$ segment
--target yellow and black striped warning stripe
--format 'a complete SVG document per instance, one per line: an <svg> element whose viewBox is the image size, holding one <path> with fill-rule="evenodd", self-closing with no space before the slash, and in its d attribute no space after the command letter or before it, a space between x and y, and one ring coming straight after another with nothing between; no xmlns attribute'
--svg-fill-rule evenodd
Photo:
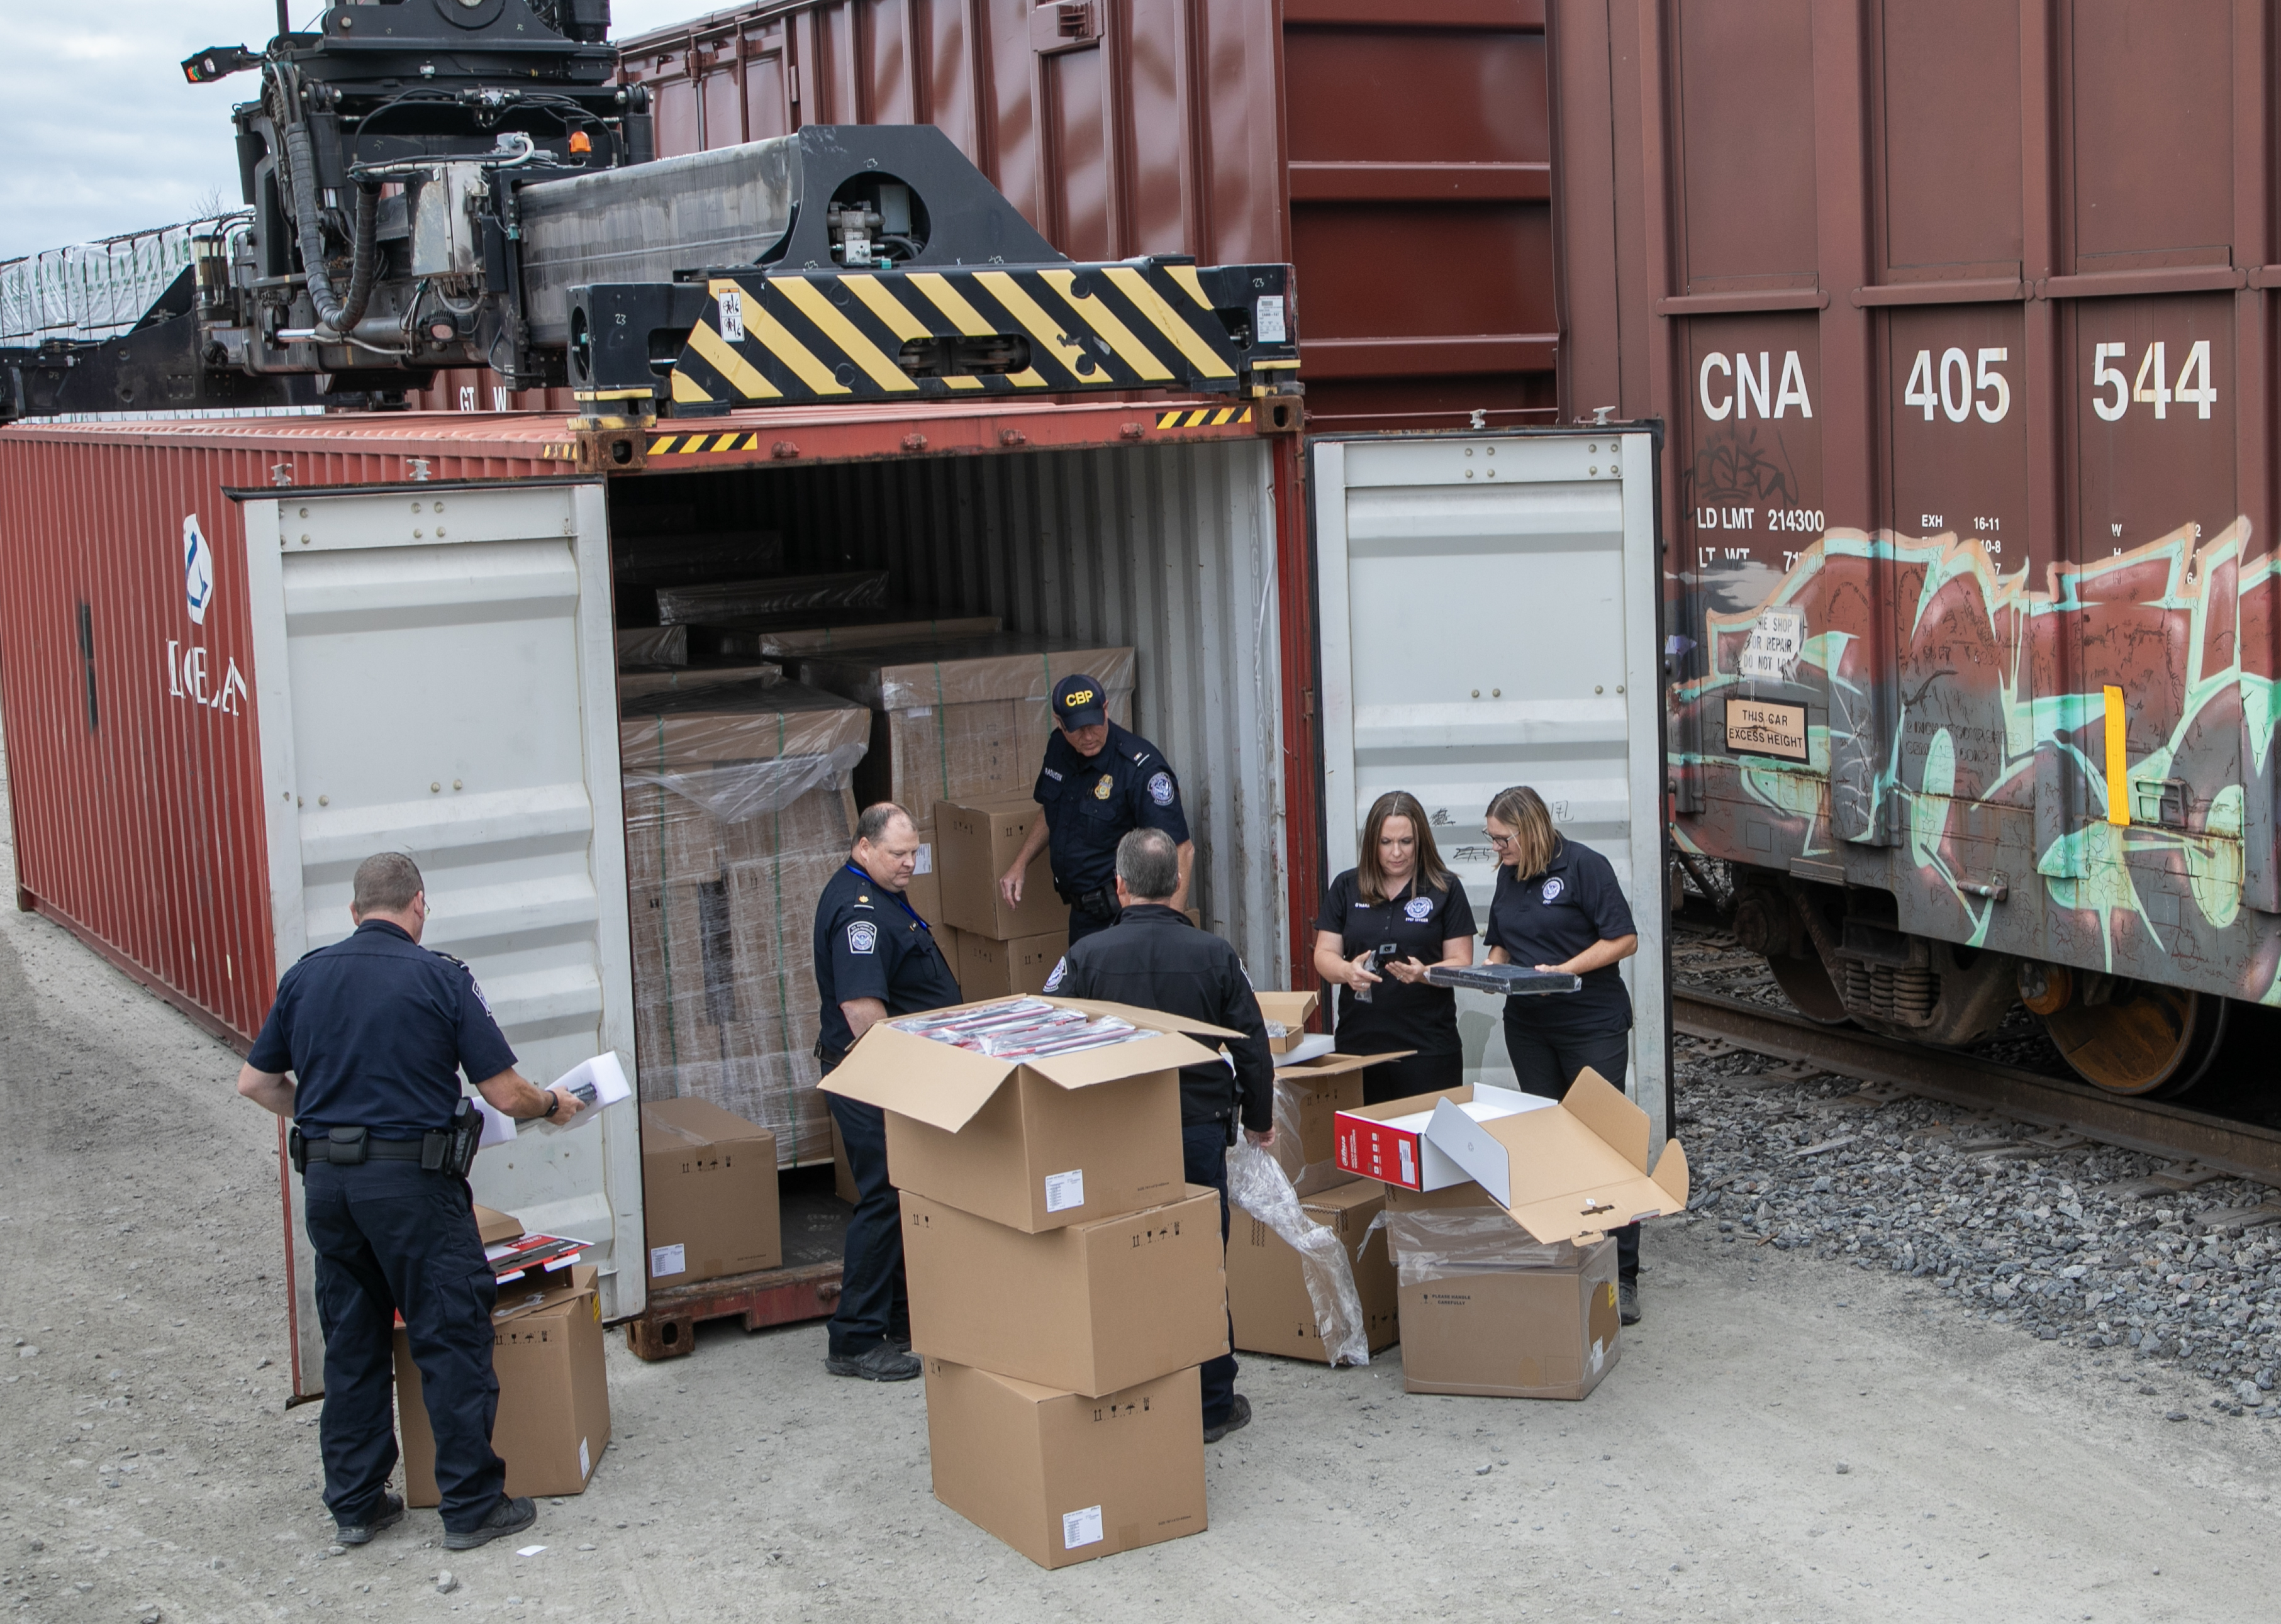
<svg viewBox="0 0 2281 1624"><path fill-rule="evenodd" d="M670 389L677 414L767 405L841 401L916 399L1166 388L1232 391L1243 365L1191 266L1143 262L1015 268L970 267L892 272L787 271L712 281L713 301L675 367ZM901 363L907 346L928 351L935 341L1026 355L1027 364L1013 370L915 377Z"/></svg>
<svg viewBox="0 0 2281 1624"><path fill-rule="evenodd" d="M1174 409L1159 413L1154 427L1159 430L1249 424L1252 420L1252 408L1247 406Z"/></svg>
<svg viewBox="0 0 2281 1624"><path fill-rule="evenodd" d="M685 455L732 452L749 452L758 449L761 437L752 432L712 432L677 433L652 437L646 447L647 456Z"/></svg>

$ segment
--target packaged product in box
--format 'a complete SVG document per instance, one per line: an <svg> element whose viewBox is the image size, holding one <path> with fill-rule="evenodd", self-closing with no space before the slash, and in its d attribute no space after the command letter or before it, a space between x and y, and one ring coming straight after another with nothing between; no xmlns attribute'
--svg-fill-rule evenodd
<svg viewBox="0 0 2281 1624"><path fill-rule="evenodd" d="M660 693L683 693L697 690L749 684L771 685L785 681L784 667L777 662L753 661L723 665L668 665L622 663L616 679L621 703Z"/></svg>
<svg viewBox="0 0 2281 1624"><path fill-rule="evenodd" d="M1586 1069L1560 1100L1545 1108L1482 1117L1446 1098L1436 1104L1427 1135L1434 1147L1469 1174L1502 1209L1539 1241L1585 1241L1609 1230L1684 1209L1690 1182L1684 1150L1675 1139L1668 1141L1650 1172L1650 1117L1595 1071Z"/></svg>
<svg viewBox="0 0 2281 1624"><path fill-rule="evenodd" d="M1386 1230L1396 1260L1406 1392L1564 1399L1583 1399L1613 1367L1620 1354L1615 1241L1535 1241L1502 1210L1491 1204L1388 1211Z"/></svg>
<svg viewBox="0 0 2281 1624"><path fill-rule="evenodd" d="M548 1287L500 1287L494 1313L492 1364L499 1391L491 1442L506 1466L506 1493L511 1496L580 1494L610 1440L610 1416L595 1267L574 1265L568 1280ZM395 1385L406 1503L414 1508L437 1505L440 1498L434 1473L435 1450L418 1368L413 1358L406 1330L399 1325L394 1332Z"/></svg>
<svg viewBox="0 0 2281 1624"><path fill-rule="evenodd" d="M1235 1217L1227 1249L1228 1301L1236 1349L1323 1363L1331 1362L1302 1254L1260 1218L1241 1212ZM1372 1226L1385 1208L1388 1187L1371 1180L1357 1179L1304 1198L1299 1203L1305 1217L1336 1238L1334 1254L1354 1283L1367 1349L1373 1354L1397 1340L1396 1272L1382 1226Z"/></svg>
<svg viewBox="0 0 2281 1624"><path fill-rule="evenodd" d="M1212 1061L1217 1054L1185 1033L1216 1039L1238 1035L1220 1028L1113 1003L1026 997L971 1004L873 1025L821 1087L884 1110L889 1172L896 1187L1032 1233L1167 1203L1186 1189L1179 1120L1178 1068Z"/></svg>
<svg viewBox="0 0 2281 1624"><path fill-rule="evenodd" d="M795 615L834 615L848 610L877 610L886 602L887 576L885 571L855 571L811 575L771 576L659 587L654 594L658 623L707 623Z"/></svg>
<svg viewBox="0 0 2281 1624"><path fill-rule="evenodd" d="M677 1285L782 1266L776 1136L702 1098L691 1097L645 1102L641 1109L642 1175L648 1280L653 1287Z"/></svg>
<svg viewBox="0 0 2281 1624"><path fill-rule="evenodd" d="M1334 1154L1338 1167L1349 1173L1416 1190L1431 1190L1469 1181L1472 1175L1427 1140L1436 1108L1446 1100L1470 1116L1488 1117L1542 1109L1554 1102L1539 1096L1480 1084L1368 1106L1341 1107L1335 1114Z"/></svg>
<svg viewBox="0 0 2281 1624"><path fill-rule="evenodd" d="M615 633L616 658L619 667L684 667L689 663L687 629L680 626L621 627Z"/></svg>
<svg viewBox="0 0 2281 1624"><path fill-rule="evenodd" d="M1207 1525L1200 1381L1195 1370L1186 1370L1099 1398L1072 1394L936 1358L925 1359L926 1411L934 1492L939 1501L1043 1567L1055 1568L1203 1531Z"/></svg>
<svg viewBox="0 0 2281 1624"><path fill-rule="evenodd" d="M961 930L958 938L961 954L956 971L963 992L970 999L1042 993L1068 946L1066 923L1059 927L1023 940L1001 940Z"/></svg>
<svg viewBox="0 0 2281 1624"><path fill-rule="evenodd" d="M946 918L963 931L1002 940L1015 940L1067 929L1070 910L1055 890L1048 852L1041 847L1025 871L1021 903L1009 906L1000 891L999 877L1013 863L1043 810L1026 794L974 804L943 800L935 804L935 825L943 873L942 893Z"/></svg>
<svg viewBox="0 0 2281 1624"><path fill-rule="evenodd" d="M1001 618L994 615L932 615L892 607L825 617L810 615L793 615L689 628L692 654L716 659L797 659L804 656L997 635L1003 629Z"/></svg>
<svg viewBox="0 0 2281 1624"><path fill-rule="evenodd" d="M1048 734L1050 690L1061 677L1083 672L1101 680L1111 719L1129 726L1135 665L1132 649L1011 635L814 657L800 662L800 681L862 703L876 713L871 751L857 771L856 788L861 800L894 800L923 823L932 823L938 800L962 804L1014 797L1033 789Z"/></svg>
<svg viewBox="0 0 2281 1624"><path fill-rule="evenodd" d="M1297 1192L1303 1197L1349 1181L1359 1176L1342 1166L1336 1154L1336 1118L1340 1112L1362 1106L1365 1071L1372 1065L1406 1056L1411 1051L1391 1051L1381 1055L1358 1056L1331 1054L1314 1060L1280 1065L1274 1071L1275 1156Z"/></svg>
<svg viewBox="0 0 2281 1624"><path fill-rule="evenodd" d="M1187 1186L1182 1199L1153 1209L1028 1234L904 1190L901 1196L913 1351L1082 1394L1100 1396L1195 1365L1229 1350L1219 1195L1207 1187Z"/></svg>
<svg viewBox="0 0 2281 1624"><path fill-rule="evenodd" d="M1292 1052L1306 1036L1305 1025L1318 1006L1319 995L1313 991L1266 990L1256 994L1267 1027L1271 1054L1281 1055Z"/></svg>

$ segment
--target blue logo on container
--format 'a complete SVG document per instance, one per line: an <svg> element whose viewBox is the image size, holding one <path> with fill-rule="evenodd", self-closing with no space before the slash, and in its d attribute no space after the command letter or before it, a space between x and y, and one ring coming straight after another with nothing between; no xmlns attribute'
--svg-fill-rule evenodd
<svg viewBox="0 0 2281 1624"><path fill-rule="evenodd" d="M214 583L212 550L202 533L196 514L186 515L182 522L182 551L185 592L189 615L193 623L202 625L213 595Z"/></svg>

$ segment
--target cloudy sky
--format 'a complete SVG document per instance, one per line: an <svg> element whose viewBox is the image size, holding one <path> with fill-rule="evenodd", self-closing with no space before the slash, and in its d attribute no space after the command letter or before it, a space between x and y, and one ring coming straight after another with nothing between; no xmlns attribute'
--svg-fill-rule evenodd
<svg viewBox="0 0 2281 1624"><path fill-rule="evenodd" d="M243 43L258 49L274 29L274 0L78 0L77 4L19 0L6 5L8 52L0 61L0 104L8 107L13 151L0 169L0 259L193 218L220 199L228 206L239 201L228 110L250 94L254 79L241 75L204 88L188 85L179 72L181 59L206 46ZM727 6L731 0L615 0L615 33L629 35ZM318 0L292 0L297 27L318 14Z"/></svg>

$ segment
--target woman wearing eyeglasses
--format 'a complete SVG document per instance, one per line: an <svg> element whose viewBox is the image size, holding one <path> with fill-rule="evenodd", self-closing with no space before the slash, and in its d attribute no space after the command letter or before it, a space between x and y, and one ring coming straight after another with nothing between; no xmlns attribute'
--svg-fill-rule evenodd
<svg viewBox="0 0 2281 1624"><path fill-rule="evenodd" d="M1628 1070L1631 1006L1617 964L1637 950L1638 940L1634 917L1606 857L1558 833L1542 798L1534 789L1516 785L1500 792L1489 804L1484 824L1499 863L1485 939L1490 963L1514 963L1580 976L1582 986L1575 994L1508 997L1503 1017L1507 1048L1522 1091L1557 1099L1564 1096L1580 1072L1589 1067L1620 1090ZM1637 1323L1638 1226L1617 1229L1622 1323Z"/></svg>
<svg viewBox="0 0 2281 1624"><path fill-rule="evenodd" d="M1412 1050L1408 1057L1369 1067L1364 1073L1365 1103L1376 1104L1463 1085L1463 1058L1452 990L1426 985L1426 971L1435 963L1472 964L1475 923L1463 885L1442 865L1423 808L1413 795L1397 790L1378 797L1365 820L1357 867L1337 876L1326 894L1318 926L1314 967L1326 984L1341 988L1334 1035L1338 1053L1362 1055ZM1389 944L1398 951L1382 961L1373 955Z"/></svg>

